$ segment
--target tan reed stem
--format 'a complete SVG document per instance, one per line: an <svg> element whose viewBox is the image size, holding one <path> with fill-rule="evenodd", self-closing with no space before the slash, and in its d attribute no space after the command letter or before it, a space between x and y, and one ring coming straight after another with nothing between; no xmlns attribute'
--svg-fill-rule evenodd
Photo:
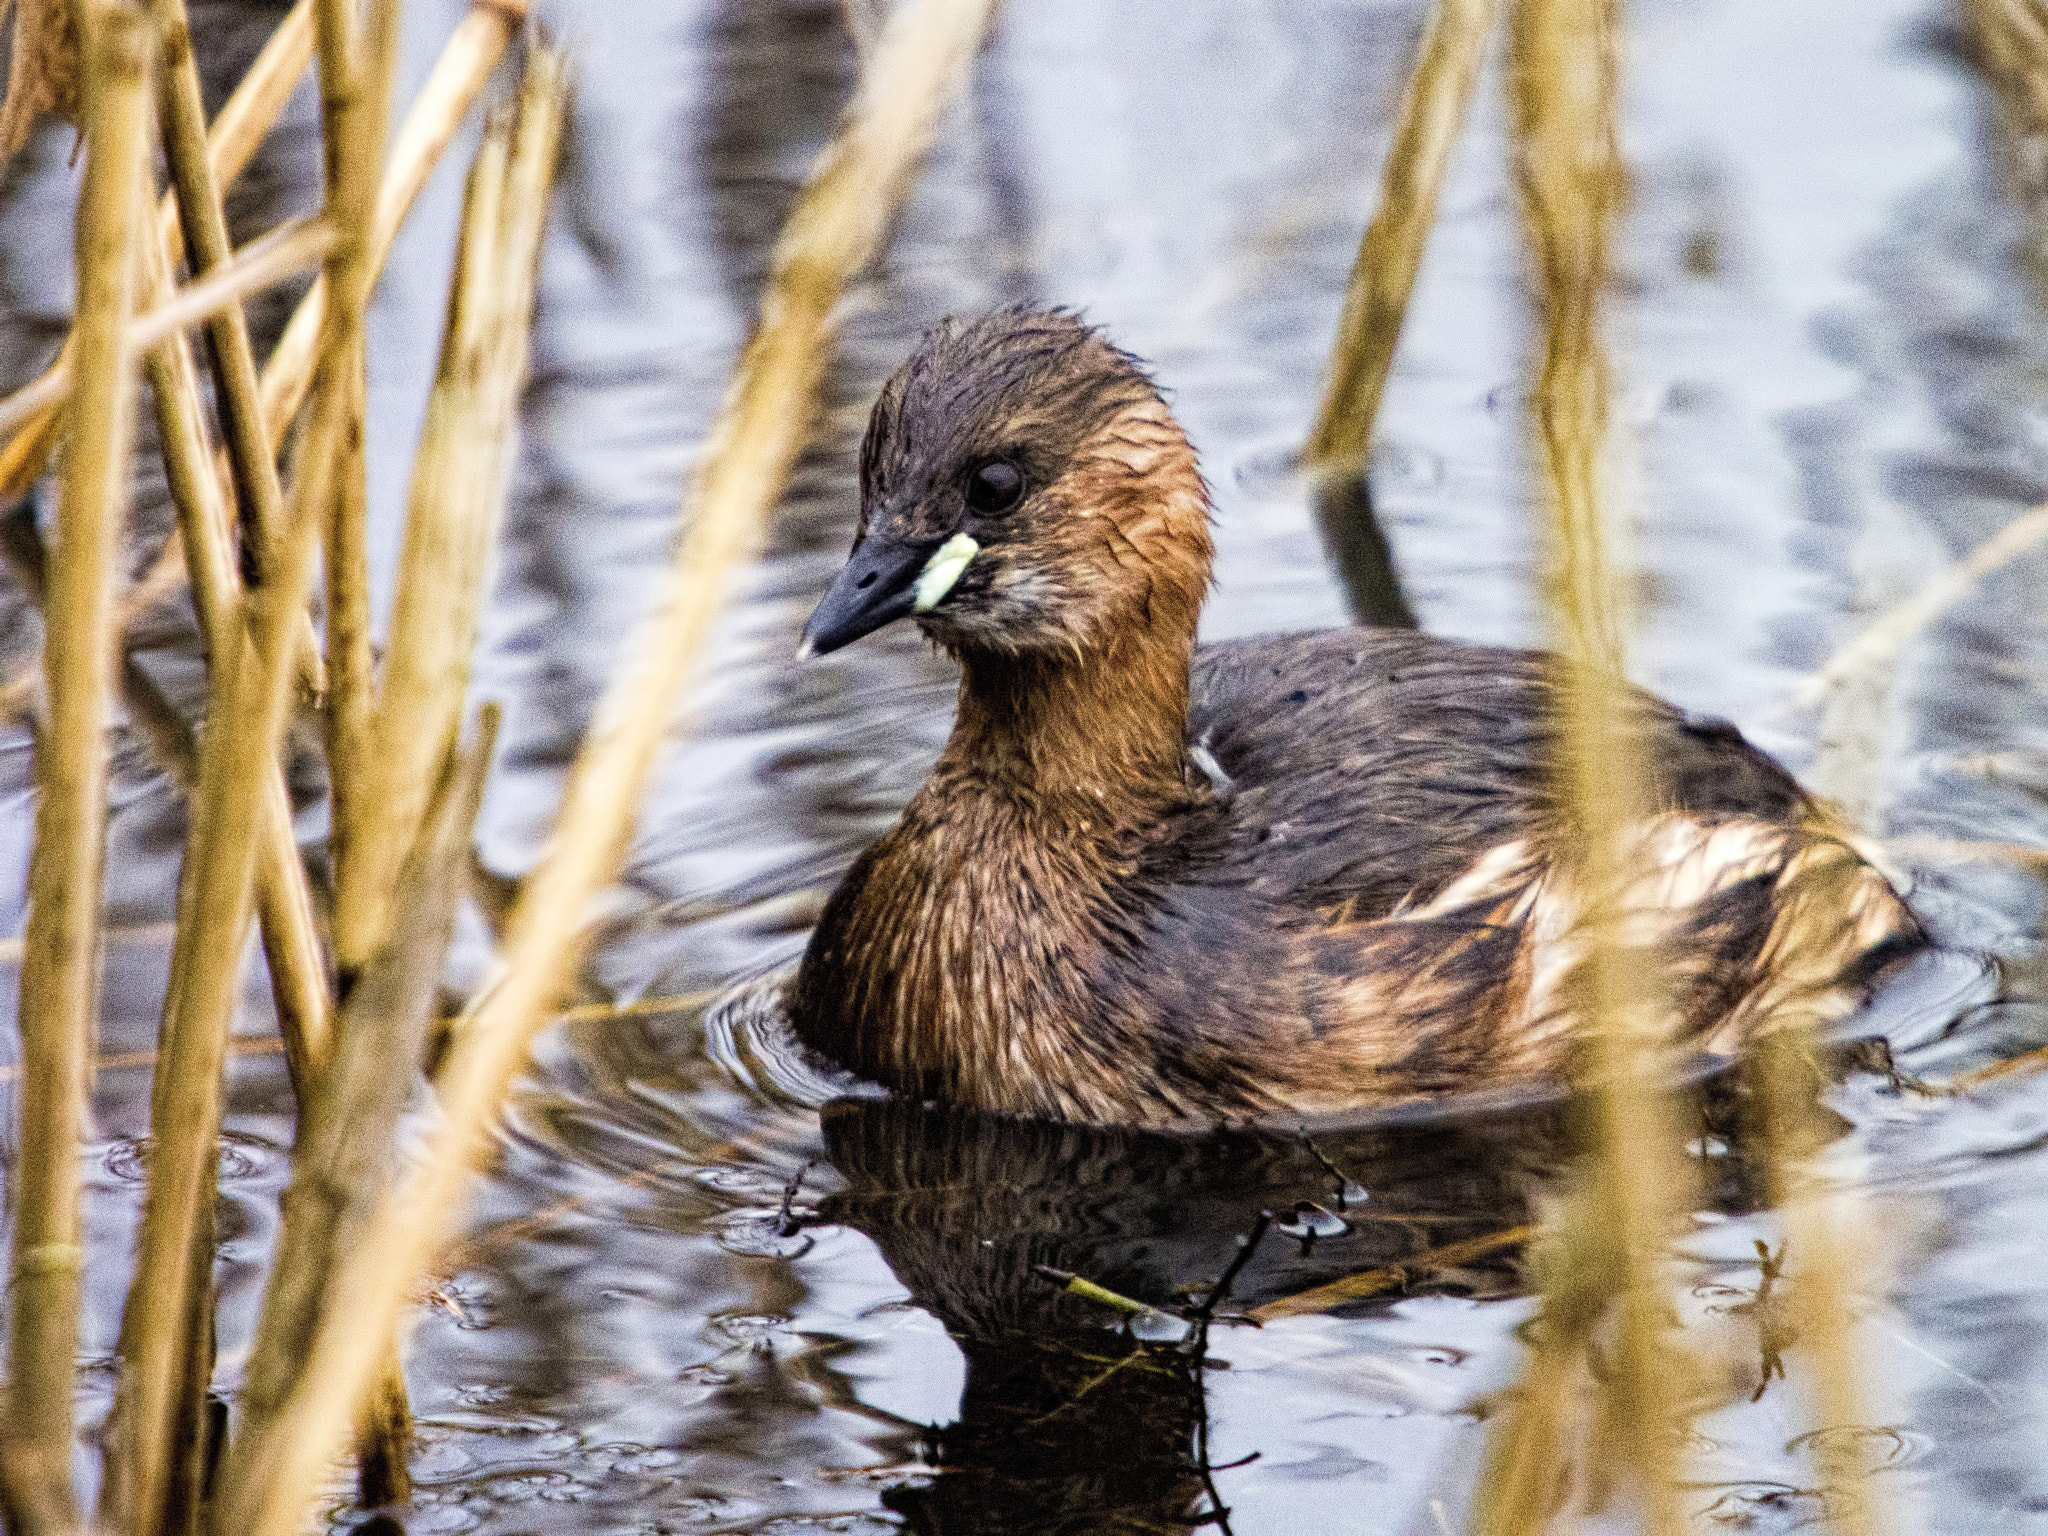
<svg viewBox="0 0 2048 1536"><path fill-rule="evenodd" d="M205 279L226 267L234 259L220 189L210 167L200 83L192 49L184 0L147 0L147 10L159 36L158 95L165 153L180 211L189 267L194 279ZM244 313L237 303L212 314L206 326L216 383L216 401L233 471L238 505L252 532L246 547L259 559L266 557L281 524L283 492L261 415L256 364Z"/></svg>
<svg viewBox="0 0 2048 1536"><path fill-rule="evenodd" d="M1561 723L1561 789L1585 840L1579 883L1586 954L1581 1002L1587 1013L1581 1081L1596 1138L1592 1164L1574 1203L1589 1202L1597 1218L1570 1219L1555 1270L1572 1294L1547 1287L1545 1323L1524 1412L1509 1412L1495 1442L1494 1469L1482 1494L1483 1531L1526 1529L1517 1507L1545 1464L1564 1460L1553 1436L1562 1418L1553 1394L1566 1358L1583 1348L1603 1309L1585 1301L1588 1279L1613 1300L1614 1346L1594 1435L1600 1459L1632 1474L1648 1530L1674 1534L1686 1528L1677 1475L1685 1422L1695 1395L1689 1360L1671 1333L1663 1265L1675 1224L1691 1207L1692 1170L1682 1154L1677 1104L1660 1077L1660 988L1622 941L1617 903L1629 877L1627 834L1651 808L1644 770L1624 725L1621 635L1625 607L1613 553L1603 469L1610 381L1598 327L1610 233L1624 190L1614 131L1618 73L1614 0L1515 0L1512 29L1516 167L1547 312L1541 370L1532 404L1554 514L1544 588L1556 646L1572 678Z"/></svg>
<svg viewBox="0 0 2048 1536"><path fill-rule="evenodd" d="M333 237L319 219L296 219L240 251L229 265L210 278L183 288L157 302L131 322L128 337L129 348L140 353L173 332L202 322L218 310L322 262ZM70 350L68 345L47 372L0 402L0 433L6 433L62 403L71 389Z"/></svg>
<svg viewBox="0 0 2048 1536"><path fill-rule="evenodd" d="M1417 621L1399 579L1390 544L1375 514L1366 475L1372 431L1416 277L1435 216L1442 180L1461 127L1492 29L1496 0L1438 0L1424 34L1383 170L1378 206L1363 235L1348 281L1322 404L1304 451L1304 465L1315 474L1314 500L1323 540L1345 584L1354 614L1363 622L1413 628Z"/></svg>
<svg viewBox="0 0 2048 1536"><path fill-rule="evenodd" d="M1807 1166L1811 1153L1829 1139L1817 1105L1812 1022L1799 1019L1772 1033L1757 1052L1753 1076L1759 1085L1770 1163L1771 1199L1778 1208L1794 1358L1806 1366L1799 1376L1817 1435L1806 1441L1826 1496L1826 1527L1840 1536L1885 1536L1897 1527L1871 1489L1863 1440L1847 1430L1870 1423L1864 1367L1856 1351L1849 1277L1869 1273L1869 1244L1855 1236L1854 1207L1860 1203L1851 1192L1833 1190Z"/></svg>
<svg viewBox="0 0 2048 1536"><path fill-rule="evenodd" d="M402 222L518 27L526 7L517 0L479 0L455 30L392 143L390 158L377 199L371 239L373 269L380 270ZM279 446L304 400L312 375L327 297L326 278L317 281L299 305L265 365L262 386L263 407L275 447Z"/></svg>
<svg viewBox="0 0 2048 1536"><path fill-rule="evenodd" d="M331 506L353 421L367 285L368 219L384 133L370 108L383 93L358 65L347 0L320 0L321 69L329 167L326 213L337 234L326 277L335 296L322 329L317 402L296 467L284 528L243 598L245 639L233 654L213 656L212 722L204 737L188 856L192 897L174 956L152 1114L153 1152L133 1286L122 1333L123 1370L114 1484L124 1523L148 1534L173 1529L177 1513L166 1504L177 1477L177 1449L195 1411L193 1359L210 1248L224 1058L236 998L241 944L248 928L265 782L276 761L288 702L295 633L302 624L319 536ZM370 25L371 36L385 36L392 0L379 0L385 18Z"/></svg>
<svg viewBox="0 0 2048 1536"><path fill-rule="evenodd" d="M175 334L154 348L146 358L168 482L190 568L194 605L209 656L231 656L239 647L241 585L229 515L208 442L196 369L185 337ZM259 921L292 1082L302 1106L329 1052L330 1006L326 967L311 892L293 828L288 792L280 766L272 766L264 789L257 883ZM168 261L160 248L146 270L153 286L168 282ZM196 752L191 771L167 763L188 795L196 786Z"/></svg>
<svg viewBox="0 0 2048 1536"><path fill-rule="evenodd" d="M348 420L325 518L323 566L327 583L327 706L324 714L330 797L330 852L338 888L353 882L358 825L366 812L360 800L372 691L365 444L366 368L360 325L356 325L346 369ZM325 280L339 307L359 316L381 260L374 250L373 228L398 27L395 0L375 0L358 29L352 5L315 0L326 138L327 199L350 236L329 261ZM340 976L344 995L350 979L345 964Z"/></svg>
<svg viewBox="0 0 2048 1536"><path fill-rule="evenodd" d="M1423 35L1382 174L1379 203L1365 231L1349 277L1323 399L1303 455L1309 466L1329 473L1356 475L1364 470L1379 405L1436 210L1444 175L1460 132L1492 28L1497 0L1438 0Z"/></svg>
<svg viewBox="0 0 2048 1536"><path fill-rule="evenodd" d="M648 771L672 724L672 709L727 593L733 568L753 555L791 464L808 434L830 346L834 308L848 280L876 255L942 109L965 76L991 14L993 0L907 0L895 8L840 135L822 158L775 250L759 327L738 362L691 496L690 515L665 592L631 664L599 706L546 860L528 883L512 922L503 976L463 1023L438 1081L443 1111L421 1166L379 1210L340 1266L297 1384L279 1415L275 1455L237 1460L221 1496L226 1527L246 1536L286 1536L296 1529L415 1284L443 1239L505 1093L544 1014L582 951L587 901L619 866Z"/></svg>
<svg viewBox="0 0 2048 1536"><path fill-rule="evenodd" d="M50 581L45 658L49 715L36 752L38 798L20 993L23 1062L13 1241L7 1459L13 1506L23 1526L35 1531L74 1529L78 1515L71 1480L76 1349L82 1282L80 1167L97 1012L99 911L106 808L107 742L116 640L114 583L121 543L134 412L133 356L124 335L134 304L136 235L145 225L143 190L149 127L150 38L129 11L95 3L80 13L84 57L87 155L76 232L78 388L65 421L68 444Z"/></svg>
<svg viewBox="0 0 2048 1536"><path fill-rule="evenodd" d="M208 135L208 153L216 181L224 188L238 177L277 118L312 54L311 0L298 0L222 109ZM44 403L40 414L31 418L0 451L0 505L17 500L41 473L56 439L61 395ZM159 205L160 233L167 243L177 241L179 228L175 194L166 194ZM54 367L67 366L72 346L68 340Z"/></svg>
<svg viewBox="0 0 2048 1536"><path fill-rule="evenodd" d="M283 1226L240 1399L242 1422L228 1475L232 1481L243 1462L273 1456L282 1411L304 1362L305 1350L324 1314L336 1304L330 1285L337 1266L359 1238L397 1171L396 1133L424 1056L474 823L494 744L497 717L494 705L485 710L474 742L465 754L446 743L440 776L401 874L389 940L365 968L346 1005L334 1067L294 1148L292 1180L282 1199Z"/></svg>
<svg viewBox="0 0 2048 1536"><path fill-rule="evenodd" d="M375 812L359 830L354 879L337 887L334 926L338 959L345 972L360 965L385 942L396 872L424 814L437 765L458 729L488 562L510 468L517 405L524 380L542 236L560 137L565 79L559 56L543 49L528 60L515 136L509 118L494 124L472 168L446 330L415 469L383 677L366 765L363 802Z"/></svg>
<svg viewBox="0 0 2048 1536"><path fill-rule="evenodd" d="M396 137L379 192L373 241L379 271L406 215L503 53L523 11L510 0L478 4L455 30ZM276 449L304 401L312 376L326 293L324 275L302 300L262 373L262 407ZM0 452L0 505L23 495L41 471L56 437L58 414L53 410L26 425ZM174 537L123 602L123 629L169 595L185 579L182 542ZM33 688L24 678L0 688L0 720L17 715L33 698ZM252 82L246 79L217 120L213 139L217 170L221 164L222 128ZM301 0L301 10L310 29L310 0ZM325 692L323 675L312 694ZM253 107L236 121L252 121Z"/></svg>

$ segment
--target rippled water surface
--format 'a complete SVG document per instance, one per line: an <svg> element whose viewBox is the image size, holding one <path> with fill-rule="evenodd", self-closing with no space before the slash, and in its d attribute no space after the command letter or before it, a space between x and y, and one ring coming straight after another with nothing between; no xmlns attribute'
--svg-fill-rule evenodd
<svg viewBox="0 0 2048 1536"><path fill-rule="evenodd" d="M845 1101L819 1115L706 1051L704 995L794 951L836 872L908 795L949 724L949 671L901 627L804 667L790 659L800 621L844 551L853 512L853 448L872 392L927 322L1017 297L1077 304L1155 366L1202 450L1220 516L1212 637L1341 623L1347 615L1291 465L1425 9L1409 0L1038 0L1009 6L880 267L852 294L825 417L663 763L585 985L592 1006L550 1034L412 1342L420 1531L1184 1531L1220 1498L1237 1533L1457 1531L1481 1450L1485 1398L1514 1378L1531 1307L1507 1262L1480 1259L1407 1298L1217 1333L1206 1376L1129 1347L1029 1269L1054 1263L1155 1301L1219 1271L1258 1206L1353 1191L1341 1237L1263 1246L1241 1289L1253 1302L1528 1219L1556 1159L1556 1116L1540 1108L1348 1133L1309 1150L1288 1136L1204 1142L988 1125L908 1106ZM1631 7L1624 142L1635 175L1615 313L1621 442L1644 612L1636 675L1687 706L1730 716L1890 840L1928 920L1957 950L1998 954L2028 987L2041 900L2025 866L1956 843L2048 844L2046 561L2024 557L1947 612L1884 679L1802 714L1783 696L1861 625L2048 493L2048 344L2038 226L1999 176L1999 128L1942 6L1922 0L1639 0ZM531 867L592 704L652 597L686 475L756 301L768 244L858 70L838 5L784 0L538 6L577 60L577 98L543 284L523 449L476 684L509 711L481 831L483 862L502 875ZM1876 1389L1867 1436L1904 1530L2048 1530L2048 1078L2017 1076L1959 1099L1918 1098L1857 1077L1833 1098L1848 1128L1825 1165L1866 1192L1860 1335ZM1453 169L1383 413L1372 488L1413 601L1430 629L1488 641L1538 641L1521 379L1529 335L1497 81L1489 75ZM103 1415L136 1214L154 1040L183 811L137 749L123 748L112 834L103 1052L89 1197L88 1391ZM1703 1130L1717 1200L1687 1244L1686 1318L1733 1363L1732 1404L1700 1419L1693 1466L1702 1529L1792 1530L1816 1520L1799 1356L1751 1403L1765 1360L1746 1172ZM400 243L373 317L372 475L380 592L387 598L410 445L430 377L460 181L440 175ZM290 1099L253 964L224 1157L219 1387L238 1381L287 1165ZM69 309L70 132L51 129L10 173L0 200L0 384L47 361ZM1911 1067L1933 1074L2047 1034L2030 1004L1986 1007L1971 964L1928 967L1881 1005ZM317 116L306 88L234 200L244 238L316 197ZM31 814L28 737L0 736L0 916L16 934ZM201 0L201 58L224 90L281 13L247 0ZM404 69L416 86L460 11L412 0ZM144 663L187 698L200 686L189 644L168 623ZM143 474L136 559L167 523L155 468ZM450 981L474 979L488 940L471 918ZM34 620L10 600L0 646L19 659ZM775 1214L797 1173L802 1232L784 1236Z"/></svg>

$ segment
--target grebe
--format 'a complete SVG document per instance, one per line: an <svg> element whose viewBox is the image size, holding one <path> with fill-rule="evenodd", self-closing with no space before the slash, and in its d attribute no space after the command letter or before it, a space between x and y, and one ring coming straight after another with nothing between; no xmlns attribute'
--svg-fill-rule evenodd
<svg viewBox="0 0 2048 1536"><path fill-rule="evenodd" d="M961 665L957 718L943 754L895 827L859 857L828 903L784 1001L804 1044L862 1076L914 1096L1033 1117L1128 1125L1324 1113L1537 1080L1561 1067L1577 1029L1576 828L1551 786L1564 677L1555 657L1357 627L1196 647L1196 624L1211 576L1210 504L1194 451L1144 367L1069 312L1012 309L930 331L881 392L862 443L860 524L851 555L804 629L803 653L826 653L905 616ZM1727 1053L1792 1010L1822 1020L1856 1007L1881 967L1925 942L1909 909L1820 804L1733 728L1631 691L1627 727L1651 772L1655 812L1632 830L1623 933L1664 971L1668 1039L1685 1050Z"/></svg>

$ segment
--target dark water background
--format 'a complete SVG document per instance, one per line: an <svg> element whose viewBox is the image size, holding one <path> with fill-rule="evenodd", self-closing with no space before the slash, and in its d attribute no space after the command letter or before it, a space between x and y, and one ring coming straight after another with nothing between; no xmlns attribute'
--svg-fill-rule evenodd
<svg viewBox="0 0 2048 1536"><path fill-rule="evenodd" d="M1331 1177L1288 1138L1204 1146L1056 1130L1008 1132L873 1103L816 1113L712 1061L696 1004L571 1023L552 1033L412 1345L421 1531L1177 1531L1208 1505L1201 1437L1220 1492L1238 1534L1459 1530L1484 1431L1472 1407L1515 1376L1531 1306L1504 1265L1460 1270L1429 1295L1218 1335L1207 1386L1125 1347L1026 1273L1050 1261L1157 1299L1218 1270L1259 1203L1327 1195ZM1619 260L1617 434L1643 583L1636 676L1690 707L1726 714L1909 851L1917 904L1951 943L2031 971L2040 896L2022 871L1930 853L1929 838L2048 844L2046 561L2024 558L1949 612L1895 671L1819 716L1777 704L1837 643L2048 492L2048 345L2041 230L2002 182L1990 96L1959 53L1949 10L1925 0L1639 0L1631 6L1624 141L1636 182ZM1411 0L1038 0L1010 5L879 269L852 294L824 426L776 520L771 556L741 581L711 669L663 765L588 979L592 999L695 997L792 952L835 873L909 794L950 719L948 669L902 629L806 667L789 659L799 623L846 547L856 438L873 390L927 322L1017 297L1077 304L1155 366L1203 452L1221 520L1212 638L1344 620L1291 459L1312 412L1328 338L1425 9ZM481 839L495 871L532 865L591 706L655 592L684 480L755 305L769 243L858 68L836 4L806 0L539 6L575 56L577 96L543 282L525 435L475 686L508 708ZM1864 1191L1860 1340L1875 1386L1868 1434L1904 1531L2048 1531L2048 1076L1945 1101L1902 1097L1860 1078L1833 1098L1850 1127L1826 1166ZM1497 79L1489 73L1453 169L1384 410L1373 488L1422 622L1474 640L1537 641L1522 386L1529 333ZM118 1059L154 1043L183 817L174 792L124 745L111 838L103 1051L89 1179L88 1392L103 1414L138 1202L149 1072ZM1371 1196L1313 1256L1273 1243L1246 1277L1253 1300L1524 1219L1557 1154L1542 1112L1357 1135L1325 1149ZM387 605L410 447L430 377L461 182L454 154L402 236L373 313L372 473L379 601ZM289 1097L254 964L223 1162L220 1386L239 1379L287 1165ZM0 386L23 381L50 356L68 316L71 134L43 133L0 190ZM1796 1350L1789 1380L1698 1421L1700 1528L1789 1531L1815 1519ZM1720 1200L1686 1244L1685 1317L1736 1357L1755 1350L1756 1218L1733 1159L1714 1158ZM316 103L306 87L232 202L243 239L318 196ZM17 934L32 809L28 736L0 734L0 931ZM282 13L249 0L201 0L194 19L216 101ZM1965 964L1925 975L1883 1015L1905 1043L1932 1037L1975 998ZM2043 1033L2025 1006L1972 1011L1954 1037L1907 1054L1927 1072ZM460 9L412 0L402 97L422 78ZM169 625L145 663L191 700L201 686L188 641ZM798 1204L821 1221L795 1240L769 1230L786 1179L816 1157ZM136 561L166 524L158 469L144 453ZM18 659L34 618L0 604L0 647ZM486 942L472 920L452 971L473 978Z"/></svg>

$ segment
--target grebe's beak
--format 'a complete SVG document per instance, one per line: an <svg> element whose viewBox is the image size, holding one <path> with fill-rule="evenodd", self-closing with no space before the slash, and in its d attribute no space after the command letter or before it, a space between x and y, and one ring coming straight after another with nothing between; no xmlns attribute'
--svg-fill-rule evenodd
<svg viewBox="0 0 2048 1536"><path fill-rule="evenodd" d="M929 610L946 595L980 547L972 538L960 533L942 543L904 541L871 532L861 540L806 624L798 651L799 659L829 653L900 618Z"/></svg>
<svg viewBox="0 0 2048 1536"><path fill-rule="evenodd" d="M832 652L913 612L916 582L934 547L926 543L910 543L871 532L859 542L807 622L798 653L800 658Z"/></svg>

